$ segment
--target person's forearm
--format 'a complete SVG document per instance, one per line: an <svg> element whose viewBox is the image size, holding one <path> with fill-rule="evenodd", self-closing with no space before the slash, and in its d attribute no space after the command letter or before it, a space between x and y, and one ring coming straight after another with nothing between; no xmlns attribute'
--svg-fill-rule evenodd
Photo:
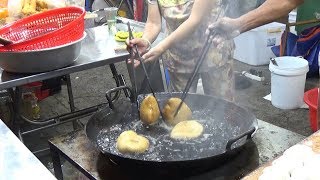
<svg viewBox="0 0 320 180"><path fill-rule="evenodd" d="M161 40L160 44L163 50L166 50L170 48L170 46L176 43L180 43L178 42L184 39L189 37L188 36L194 32L197 27L197 26L199 23L195 21L192 21L188 19L182 24L173 32L167 37L162 41Z"/></svg>
<svg viewBox="0 0 320 180"><path fill-rule="evenodd" d="M142 38L146 39L151 43L155 41L157 37L161 30L162 24L161 13L159 12L159 8L157 4L158 3L152 3L148 4L148 15L146 24L144 30L143 36Z"/></svg>
<svg viewBox="0 0 320 180"><path fill-rule="evenodd" d="M302 3L303 3L303 0L266 0L266 2L256 9L238 18L239 28L240 32L242 33L257 27L274 21L282 17L287 15L295 8Z"/></svg>
<svg viewBox="0 0 320 180"><path fill-rule="evenodd" d="M147 39L151 43L155 41L161 30L161 24L157 23L157 24L151 22L147 22L145 26L143 36L142 38Z"/></svg>

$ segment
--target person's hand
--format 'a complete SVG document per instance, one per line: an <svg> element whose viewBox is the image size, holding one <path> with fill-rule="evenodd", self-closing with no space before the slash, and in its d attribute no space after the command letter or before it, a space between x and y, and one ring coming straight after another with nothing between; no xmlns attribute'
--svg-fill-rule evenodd
<svg viewBox="0 0 320 180"><path fill-rule="evenodd" d="M159 45L158 45L153 48L152 48L146 53L142 56L142 59L144 63L156 60L158 58L159 58L164 51L164 49ZM134 61L134 67L138 67L140 65L140 61L136 59Z"/></svg>
<svg viewBox="0 0 320 180"><path fill-rule="evenodd" d="M216 22L208 26L207 35L210 31L214 31L217 33L215 37L213 37L213 44L219 47L219 43L220 44L225 41L228 40L232 39L237 36L240 35L240 27L241 25L238 19L232 19L227 17L223 17L225 18L222 18Z"/></svg>
<svg viewBox="0 0 320 180"><path fill-rule="evenodd" d="M162 48L161 44L158 44L158 45L153 48L152 48L145 54L144 54L142 58L143 58L144 62L148 62L156 60L162 55L165 50L166 49Z"/></svg>
<svg viewBox="0 0 320 180"><path fill-rule="evenodd" d="M136 52L134 46L135 45L137 45L138 50L140 54L143 54L147 52L148 48L150 48L149 45L148 41L144 40L146 39L140 38L135 38L131 40L127 39L126 41L127 47L128 45L128 50L132 48L134 51L135 54Z"/></svg>
<svg viewBox="0 0 320 180"><path fill-rule="evenodd" d="M137 59L133 59L136 55L136 50L134 46L137 45L137 47L138 51L141 56L147 52L150 47L149 42L145 40L142 38L136 38L131 40L127 39L126 42L127 46L127 50L130 52L132 50L133 50L133 54L131 55L134 56L129 58L128 63L134 62L135 67L139 65L139 61Z"/></svg>

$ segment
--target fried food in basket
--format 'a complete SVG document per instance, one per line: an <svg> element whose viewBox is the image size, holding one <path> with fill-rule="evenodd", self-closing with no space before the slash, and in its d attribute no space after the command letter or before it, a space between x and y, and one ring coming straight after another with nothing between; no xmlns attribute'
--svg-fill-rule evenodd
<svg viewBox="0 0 320 180"><path fill-rule="evenodd" d="M43 0L37 0L36 4L37 6L37 8L42 9L48 9L48 4Z"/></svg>
<svg viewBox="0 0 320 180"><path fill-rule="evenodd" d="M22 13L27 16L31 15L36 13L36 1L38 0L24 0L24 4L23 6Z"/></svg>
<svg viewBox="0 0 320 180"><path fill-rule="evenodd" d="M24 0L24 4L22 10L22 12L24 16L28 16L41 12L48 10L48 5L46 1L44 0Z"/></svg>
<svg viewBox="0 0 320 180"><path fill-rule="evenodd" d="M48 10L48 4L43 0L37 0L36 5L36 9L38 12L42 12Z"/></svg>

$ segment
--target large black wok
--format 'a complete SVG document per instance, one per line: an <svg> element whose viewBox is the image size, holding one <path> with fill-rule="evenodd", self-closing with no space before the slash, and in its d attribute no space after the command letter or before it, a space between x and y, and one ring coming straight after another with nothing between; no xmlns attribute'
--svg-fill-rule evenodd
<svg viewBox="0 0 320 180"><path fill-rule="evenodd" d="M139 119L139 114L136 108L145 96L139 95L136 104L131 97L131 102L118 102L114 104L109 100L109 108L102 109L92 116L86 126L86 134L90 141L102 152L114 162L117 164L151 165L153 167L172 167L201 166L206 161L219 163L227 159L237 152L252 136L257 129L257 121L254 115L245 109L233 103L217 98L211 96L195 94L189 94L185 101L193 112L193 119L198 120L204 127L204 132L202 136L195 140L181 141L170 139L170 129L162 121L157 125L150 127L143 126ZM144 154L121 154L116 147L116 138L125 130L133 130L149 139L150 143L149 149ZM163 107L166 101L171 97L180 97L182 93L157 93L156 95L161 107ZM109 99L111 93L124 88L132 91L127 87L118 87L107 92L107 99Z"/></svg>

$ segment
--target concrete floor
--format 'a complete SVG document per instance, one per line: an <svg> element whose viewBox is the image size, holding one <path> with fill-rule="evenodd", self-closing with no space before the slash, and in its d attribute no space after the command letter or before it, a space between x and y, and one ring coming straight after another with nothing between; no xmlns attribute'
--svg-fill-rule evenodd
<svg viewBox="0 0 320 180"><path fill-rule="evenodd" d="M255 114L257 118L305 136L309 136L312 132L310 128L308 111L307 109L287 110L281 110L272 106L270 101L263 99L264 96L270 93L270 73L267 66L259 66L257 67L251 66L235 61L235 69L236 73L253 69L259 71L261 71L266 80L263 82L254 81L247 78L237 78L239 85L248 85L248 87L236 91L237 103L249 109ZM79 109L84 108L106 102L105 96L105 92L109 89L115 86L109 66L105 66L99 68L72 74L71 77L75 102L76 108ZM41 112L42 118L51 117L63 113L68 112L69 108L66 86L62 86L62 90L60 93L50 97L40 102ZM72 131L72 127L71 123L70 123L26 136L25 141L28 146L32 151L47 146L46 140L51 137ZM129 82L126 67L124 63L120 63L115 65L119 73L124 74L127 82ZM314 79L308 79L306 85L306 90L316 87L319 79ZM40 158L47 167L50 168L50 159L48 155L40 157ZM85 123L88 118L80 120Z"/></svg>

